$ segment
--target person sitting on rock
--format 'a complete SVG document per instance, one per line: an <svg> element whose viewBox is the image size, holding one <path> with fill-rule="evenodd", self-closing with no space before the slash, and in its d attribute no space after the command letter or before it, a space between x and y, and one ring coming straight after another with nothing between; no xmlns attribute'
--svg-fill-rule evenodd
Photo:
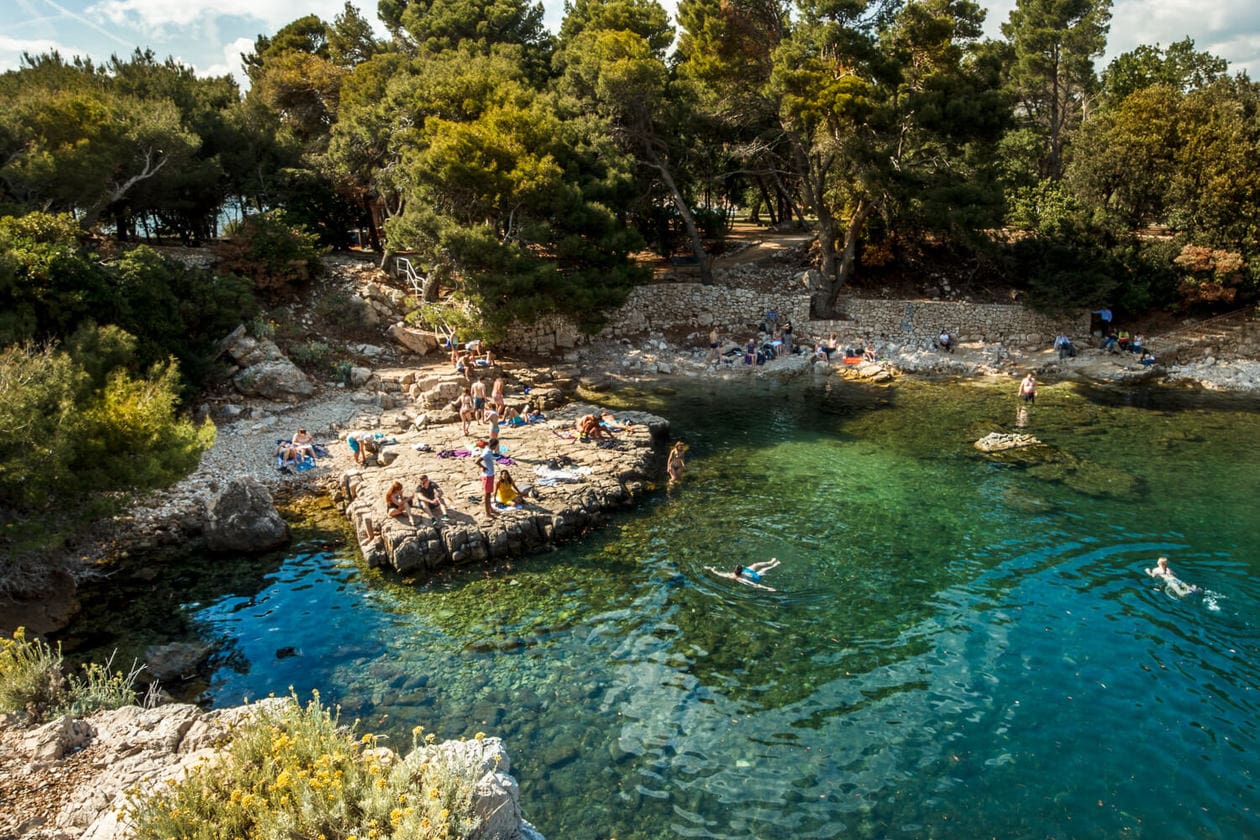
<svg viewBox="0 0 1260 840"><path fill-rule="evenodd" d="M1108 332L1099 348L1107 351L1112 354L1117 352L1118 337L1115 331Z"/></svg>
<svg viewBox="0 0 1260 840"><path fill-rule="evenodd" d="M302 450L303 455L314 458L316 454L314 440L313 436L304 428L299 428L293 436L292 441L293 446Z"/></svg>
<svg viewBox="0 0 1260 840"><path fill-rule="evenodd" d="M289 441L283 440L278 440L275 453L277 460L277 466L283 471L287 471L290 465L296 466L301 463L306 456L302 447L296 446Z"/></svg>
<svg viewBox="0 0 1260 840"><path fill-rule="evenodd" d="M607 430L603 428L597 415L592 413L584 415L575 423L575 428L579 433L582 438L600 440L611 439L611 435Z"/></svg>
<svg viewBox="0 0 1260 840"><path fill-rule="evenodd" d="M427 474L420 476L415 495L416 504L422 510L429 515L431 519L436 520L438 511L444 519L450 514L445 501L444 494L436 482L432 481Z"/></svg>
<svg viewBox="0 0 1260 840"><path fill-rule="evenodd" d="M937 339L937 344L938 348L946 352L953 353L955 343L952 334L947 330L942 330Z"/></svg>
<svg viewBox="0 0 1260 840"><path fill-rule="evenodd" d="M873 362L877 361L877 351L872 342L867 342L863 354L864 361L869 362Z"/></svg>
<svg viewBox="0 0 1260 840"><path fill-rule="evenodd" d="M502 469L498 474L495 490L495 501L501 507L524 508L524 502L520 491L515 484L510 472Z"/></svg>
<svg viewBox="0 0 1260 840"><path fill-rule="evenodd" d="M404 493L402 482L394 481L385 494L387 513L391 518L399 518L406 517L410 520L410 506Z"/></svg>

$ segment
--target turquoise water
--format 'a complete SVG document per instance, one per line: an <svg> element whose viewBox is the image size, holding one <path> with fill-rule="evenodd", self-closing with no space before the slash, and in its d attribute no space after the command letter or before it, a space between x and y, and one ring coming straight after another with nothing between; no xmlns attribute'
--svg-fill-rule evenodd
<svg viewBox="0 0 1260 840"><path fill-rule="evenodd" d="M1114 392L1045 384L1031 413L1018 415L1013 384L905 384L885 390L842 384L740 385L684 387L679 395L620 393L617 405L660 411L691 444L688 478L672 495L658 494L598 536L550 554L409 583L364 571L338 533L308 528L287 554L259 561L193 558L173 566L132 600L120 580L66 637L82 653L193 635L219 644L212 675L194 690L214 705L313 687L366 729L391 733L404 745L416 723L447 738L481 731L506 738L526 815L550 838L1067 837L1260 837L1260 583L1260 516L1260 403L1156 390ZM1027 431L1053 446L1033 463L998 462L978 455L970 443L990 431ZM773 557L783 562L765 578L775 592L754 590L704 570ZM1161 553L1206 595L1174 599L1142 572Z"/></svg>

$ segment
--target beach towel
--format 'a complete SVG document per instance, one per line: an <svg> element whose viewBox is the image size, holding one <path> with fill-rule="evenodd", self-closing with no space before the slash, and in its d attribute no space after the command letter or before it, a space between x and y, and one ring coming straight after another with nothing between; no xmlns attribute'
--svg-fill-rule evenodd
<svg viewBox="0 0 1260 840"><path fill-rule="evenodd" d="M497 456L496 459L496 463L500 465L508 466L512 466L517 463L509 457L505 456Z"/></svg>
<svg viewBox="0 0 1260 840"><path fill-rule="evenodd" d="M577 439L573 434L565 432L561 432L553 429L552 434L561 439L568 440L575 440Z"/></svg>
<svg viewBox="0 0 1260 840"><path fill-rule="evenodd" d="M467 448L461 448L457 449L451 449L443 450L437 453L436 457L441 458L464 458L471 457L472 453Z"/></svg>

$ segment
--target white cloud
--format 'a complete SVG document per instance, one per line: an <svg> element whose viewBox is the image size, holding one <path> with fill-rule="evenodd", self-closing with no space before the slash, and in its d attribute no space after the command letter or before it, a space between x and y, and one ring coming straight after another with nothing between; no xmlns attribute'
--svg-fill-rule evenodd
<svg viewBox="0 0 1260 840"><path fill-rule="evenodd" d="M342 0L307 0L303 3L292 0L217 0L212 4L190 0L103 0L87 8L87 13L121 25L131 25L146 31L159 31L169 27L184 28L227 16L236 16L260 21L273 30L299 17L313 13L328 21L340 12L344 4Z"/></svg>
<svg viewBox="0 0 1260 840"><path fill-rule="evenodd" d="M1097 64L1100 71L1114 58L1143 44L1167 46L1188 37L1194 40L1196 48L1227 59L1233 72L1246 69L1254 79L1260 71L1260 6L1251 0L1114 0L1105 56ZM988 11L985 30L990 37L1000 38L1000 25L1006 22L1017 0L993 0L984 4Z"/></svg>
<svg viewBox="0 0 1260 840"><path fill-rule="evenodd" d="M50 39L17 39L0 34L0 73L18 69L20 57L24 52L34 55L56 51L67 57L75 54L75 50L66 47Z"/></svg>
<svg viewBox="0 0 1260 840"><path fill-rule="evenodd" d="M232 75L243 89L248 87L249 83L243 69L241 55L253 51L254 39L241 37L236 39L222 48L224 62L211 65L203 69L197 68L198 75L205 76L213 76Z"/></svg>

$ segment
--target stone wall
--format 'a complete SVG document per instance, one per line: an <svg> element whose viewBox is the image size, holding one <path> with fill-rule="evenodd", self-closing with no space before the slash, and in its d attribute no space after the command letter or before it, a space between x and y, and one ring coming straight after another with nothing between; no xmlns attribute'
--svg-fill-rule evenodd
<svg viewBox="0 0 1260 840"><path fill-rule="evenodd" d="M1090 337L1090 314L1086 311L1059 318L1053 318L1018 305L979 304L967 302L891 300L867 299L844 296L839 302L848 319L842 329L853 330L860 339L887 339L902 342L928 342L947 329L961 342L1003 343L1012 346L1049 346L1060 332L1080 342Z"/></svg>
<svg viewBox="0 0 1260 840"><path fill-rule="evenodd" d="M986 305L966 302L887 300L842 297L839 304L846 318L836 321L810 321L810 296L804 292L768 293L725 286L706 286L696 283L670 283L636 287L624 305L614 312L597 338L612 339L682 328L707 332L714 325L725 334L741 334L761 322L766 312L776 310L794 323L798 337L809 338L835 333L846 340L880 339L928 343L946 328L961 341L1001 342L1014 346L1049 345L1060 331L1079 341L1089 336L1089 314L1083 311L1070 317L1052 318L1017 305ZM553 317L534 324L514 327L506 348L511 351L545 353L577 347L590 341L565 317Z"/></svg>
<svg viewBox="0 0 1260 840"><path fill-rule="evenodd" d="M596 338L613 339L681 328L706 331L716 325L723 333L742 333L760 323L768 311L775 310L798 325L806 323L810 312L810 299L807 294L797 293L772 294L724 286L707 286L697 283L670 283L636 287L623 305L610 315L608 323ZM530 325L515 325L509 331L511 338L504 343L510 351L548 353L558 349L570 349L590 341L565 317L551 317Z"/></svg>

